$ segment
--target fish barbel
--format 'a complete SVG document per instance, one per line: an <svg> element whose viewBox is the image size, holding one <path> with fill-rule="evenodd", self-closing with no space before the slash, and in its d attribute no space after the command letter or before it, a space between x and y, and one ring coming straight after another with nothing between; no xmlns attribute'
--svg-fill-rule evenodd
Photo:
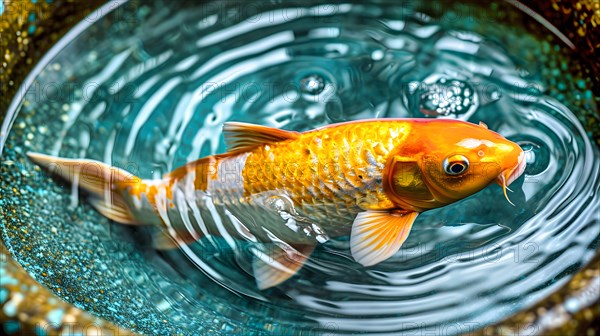
<svg viewBox="0 0 600 336"><path fill-rule="evenodd" d="M234 231L251 240L264 243L277 243L278 251L267 257L255 256L253 268L258 287L263 289L275 286L288 279L300 269L317 244L325 242L331 237L350 236L351 256L363 266L372 266L393 256L405 241L418 214L427 210L444 206L476 193L493 182L500 183L506 196L507 187L523 173L525 166L524 153L519 146L487 128L484 123L477 125L463 121L434 119L374 119L335 124L302 133L231 121L224 124L224 136L228 149L226 153L205 157L178 168L158 180L143 180L125 171L97 161L59 158L37 153L28 153L31 160L67 180L89 193L89 202L102 214L118 223L154 225L162 229L153 242L157 248L173 248L190 243L208 235ZM219 220L216 231L209 229L200 213L203 209L227 211L234 225L225 228ZM285 224L272 218L286 219Z"/></svg>

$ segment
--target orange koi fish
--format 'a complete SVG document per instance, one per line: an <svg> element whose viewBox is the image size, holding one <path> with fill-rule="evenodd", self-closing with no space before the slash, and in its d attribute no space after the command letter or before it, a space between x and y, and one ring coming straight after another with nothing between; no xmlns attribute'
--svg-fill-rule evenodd
<svg viewBox="0 0 600 336"><path fill-rule="evenodd" d="M453 203L477 192L494 182L502 185L506 199L506 189L525 169L524 153L519 146L487 128L485 124L475 125L464 121L433 119L378 119L340 123L301 133L256 125L233 122L224 123L224 134L228 152L203 158L185 165L167 174L161 180L142 180L125 171L96 161L59 158L36 153L27 153L31 160L87 191L91 205L108 218L120 223L133 224L152 224L162 228L154 243L157 248L174 248L212 234L232 234L251 241L274 244L280 248L270 256L255 254L253 269L257 284L260 289L276 286L289 278L301 268L317 244L327 241L331 237L350 236L351 255L360 265L369 266L382 262L396 253L407 238L416 217L421 212Z"/></svg>

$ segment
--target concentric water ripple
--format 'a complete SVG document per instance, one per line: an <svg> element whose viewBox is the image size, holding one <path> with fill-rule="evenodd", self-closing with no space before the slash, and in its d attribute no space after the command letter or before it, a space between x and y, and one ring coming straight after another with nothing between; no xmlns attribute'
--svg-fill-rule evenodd
<svg viewBox="0 0 600 336"><path fill-rule="evenodd" d="M53 281L44 282L60 296L117 323L152 334L167 326L185 334L218 325L222 331L265 330L280 333L294 329L346 333L355 331L384 332L431 330L446 334L466 332L506 317L554 291L597 252L600 224L598 216L600 177L598 149L592 145L575 115L583 103L553 98L540 64L526 59L500 37L467 31L455 21L438 20L406 7L355 4L307 5L218 3L202 6L184 5L179 11L156 2L149 4L126 4L101 19L95 26L112 28L86 30L48 65L24 95L23 104L2 159L21 163L28 149L60 156L99 159L147 178L154 178L197 158L225 151L220 125L229 119L301 131L336 122L369 118L403 117L452 118L486 123L488 127L521 144L528 154L526 175L511 186L513 207L505 201L496 185L458 203L420 215L408 240L398 254L377 266L365 268L352 261L347 238L335 239L319 247L297 277L274 289L259 292L251 274L252 242L240 236L211 236L180 251L157 252L149 248L149 229L134 229L109 223L78 198L38 172L39 181L22 178L18 188L33 190L18 201L5 197L0 202L13 206L18 216L36 215L20 225L25 242L9 233L16 228L4 220L4 240L24 266L40 280L45 268L28 263L32 255L74 251L86 243L68 244L85 238L104 268L100 273L116 298L130 297L117 307L98 298L95 305L86 301L92 290L82 296L68 293ZM527 34L506 30L510 37L541 54L542 46ZM131 327L131 311L150 304L144 322ZM222 213L218 220L234 226L232 217ZM96 288L100 284L84 279L83 287ZM218 214L204 209L206 217ZM63 274L60 279L77 277Z"/></svg>

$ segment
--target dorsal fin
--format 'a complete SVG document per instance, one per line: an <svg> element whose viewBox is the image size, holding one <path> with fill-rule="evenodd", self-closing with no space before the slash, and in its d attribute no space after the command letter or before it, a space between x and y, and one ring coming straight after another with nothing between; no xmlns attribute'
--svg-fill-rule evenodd
<svg viewBox="0 0 600 336"><path fill-rule="evenodd" d="M228 152L229 151L247 150L264 144L296 139L299 135L299 132L290 131L259 125L237 122L225 122L223 128L224 137Z"/></svg>

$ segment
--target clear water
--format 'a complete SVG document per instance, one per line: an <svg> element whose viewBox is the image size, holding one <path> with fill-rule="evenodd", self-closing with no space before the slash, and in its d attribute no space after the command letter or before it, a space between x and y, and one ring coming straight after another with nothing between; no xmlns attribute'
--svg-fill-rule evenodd
<svg viewBox="0 0 600 336"><path fill-rule="evenodd" d="M2 153L2 236L15 258L37 279L67 301L121 325L150 334L218 332L327 333L421 331L453 335L489 325L552 293L597 252L600 224L598 216L599 154L576 117L583 109L596 109L586 83L564 83L563 70L545 67L555 45L538 41L518 27L503 28L500 22L458 17L449 10L438 20L410 7L344 3L328 5L253 3L180 4L182 9L156 1L124 4L103 17L89 17L91 25L65 47L38 75L30 88L22 92L20 110ZM63 156L98 159L131 171L144 178L155 178L187 162L225 150L220 125L230 119L301 131L331 123L376 117L437 117L482 122L527 149L527 171L511 188L514 207L507 203L496 185L458 203L420 215L407 242L396 256L374 267L364 268L351 260L347 238L335 239L319 247L298 275L277 288L259 292L249 274L252 243L217 236L194 243L188 251L155 252L150 246L150 230L117 225L103 218L71 189L33 168L23 154L29 150ZM577 94L556 96L554 88L562 83Z"/></svg>

